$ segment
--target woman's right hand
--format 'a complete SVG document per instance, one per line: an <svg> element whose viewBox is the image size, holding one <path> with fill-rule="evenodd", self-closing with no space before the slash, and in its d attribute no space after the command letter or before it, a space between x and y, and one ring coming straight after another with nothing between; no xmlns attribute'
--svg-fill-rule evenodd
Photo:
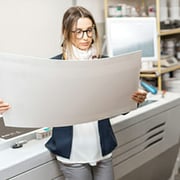
<svg viewBox="0 0 180 180"><path fill-rule="evenodd" d="M8 110L9 108L10 110L10 106L7 102L6 104L1 98L0 100L0 114L1 114Z"/></svg>

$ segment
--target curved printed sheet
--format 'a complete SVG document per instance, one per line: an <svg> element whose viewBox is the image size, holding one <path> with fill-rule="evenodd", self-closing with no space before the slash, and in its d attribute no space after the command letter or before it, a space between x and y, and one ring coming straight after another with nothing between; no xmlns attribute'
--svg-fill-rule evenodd
<svg viewBox="0 0 180 180"><path fill-rule="evenodd" d="M113 117L136 108L136 103L131 98L132 93L138 89L139 79L139 75L141 60L141 52L133 52L131 53L109 58L93 60L86 60L80 61L74 60L62 61L31 57L12 54L0 53L0 98L11 105L11 109L4 113L4 121L6 126L27 127L48 127L63 126L89 122Z"/></svg>

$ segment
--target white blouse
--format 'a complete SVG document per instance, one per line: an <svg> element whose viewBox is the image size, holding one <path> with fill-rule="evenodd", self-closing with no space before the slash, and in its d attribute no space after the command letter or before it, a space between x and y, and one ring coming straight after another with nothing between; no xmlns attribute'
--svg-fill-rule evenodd
<svg viewBox="0 0 180 180"><path fill-rule="evenodd" d="M75 163L88 163L92 165L96 165L97 162L104 159L111 157L112 153L109 154L103 157L101 152L100 141L99 133L98 128L98 122L96 121L97 122L92 122L75 125L73 127L73 139L71 152L70 159L65 158L60 156L56 156L57 160L61 161L61 162L70 164Z"/></svg>

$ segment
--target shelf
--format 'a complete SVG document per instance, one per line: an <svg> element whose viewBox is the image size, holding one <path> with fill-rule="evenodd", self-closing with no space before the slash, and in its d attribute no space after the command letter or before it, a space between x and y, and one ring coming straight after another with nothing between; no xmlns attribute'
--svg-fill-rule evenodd
<svg viewBox="0 0 180 180"><path fill-rule="evenodd" d="M145 77L152 78L156 78L157 76L155 72L151 74L149 73L145 74L147 73L140 73L140 77Z"/></svg>
<svg viewBox="0 0 180 180"><path fill-rule="evenodd" d="M161 74L162 74L173 71L180 69L180 63L177 65L176 65L166 68L161 68Z"/></svg>
<svg viewBox="0 0 180 180"><path fill-rule="evenodd" d="M165 36L167 36L171 35L179 37L180 35L180 27L178 28L168 29L164 29L160 30L161 26L160 21L160 14L161 16L160 10L160 6L161 4L159 0L147 0L146 2L150 3L152 4L153 2L156 8L156 13L157 31L157 53L158 63L158 67L153 68L148 70L141 70L140 75L140 77L153 78L157 78L157 82L158 90L162 90L162 75L166 73L175 71L176 70L180 69L180 61L178 65L173 65L169 67L161 67L161 60L160 62L161 54L161 39L166 38ZM105 18L109 17L108 16L108 5L112 3L113 3L117 2L113 0L104 0L104 6ZM128 2L134 2L134 4L139 3L139 1L138 0L132 1L134 0L128 0ZM126 3L126 1L124 0L118 0L118 3ZM142 2L145 2L143 1L145 0L141 1L141 5L143 5ZM110 1L111 3L108 2Z"/></svg>
<svg viewBox="0 0 180 180"><path fill-rule="evenodd" d="M158 72L158 68L154 68L147 70L141 70L140 75L140 77L153 77L151 78L157 77L162 74L166 73L180 69L180 63L176 64L178 65L174 65L169 67L163 67L161 68L161 72Z"/></svg>
<svg viewBox="0 0 180 180"><path fill-rule="evenodd" d="M150 68L152 69L145 70L141 70L140 73L140 77L146 77L151 78L149 77L154 78L155 78L159 76L160 73L158 72L158 68Z"/></svg>
<svg viewBox="0 0 180 180"><path fill-rule="evenodd" d="M177 29L170 29L164 30L160 30L160 36L164 36L168 35L179 34L180 32L180 28L175 28Z"/></svg>

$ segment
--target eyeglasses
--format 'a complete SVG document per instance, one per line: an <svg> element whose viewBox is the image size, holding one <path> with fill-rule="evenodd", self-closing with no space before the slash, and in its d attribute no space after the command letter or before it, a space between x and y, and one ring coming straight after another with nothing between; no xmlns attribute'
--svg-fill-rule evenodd
<svg viewBox="0 0 180 180"><path fill-rule="evenodd" d="M92 38L94 31L94 26L87 29L88 30L77 29L71 32L75 33L76 38L78 39L82 39L84 37L84 33L86 33L87 37Z"/></svg>

